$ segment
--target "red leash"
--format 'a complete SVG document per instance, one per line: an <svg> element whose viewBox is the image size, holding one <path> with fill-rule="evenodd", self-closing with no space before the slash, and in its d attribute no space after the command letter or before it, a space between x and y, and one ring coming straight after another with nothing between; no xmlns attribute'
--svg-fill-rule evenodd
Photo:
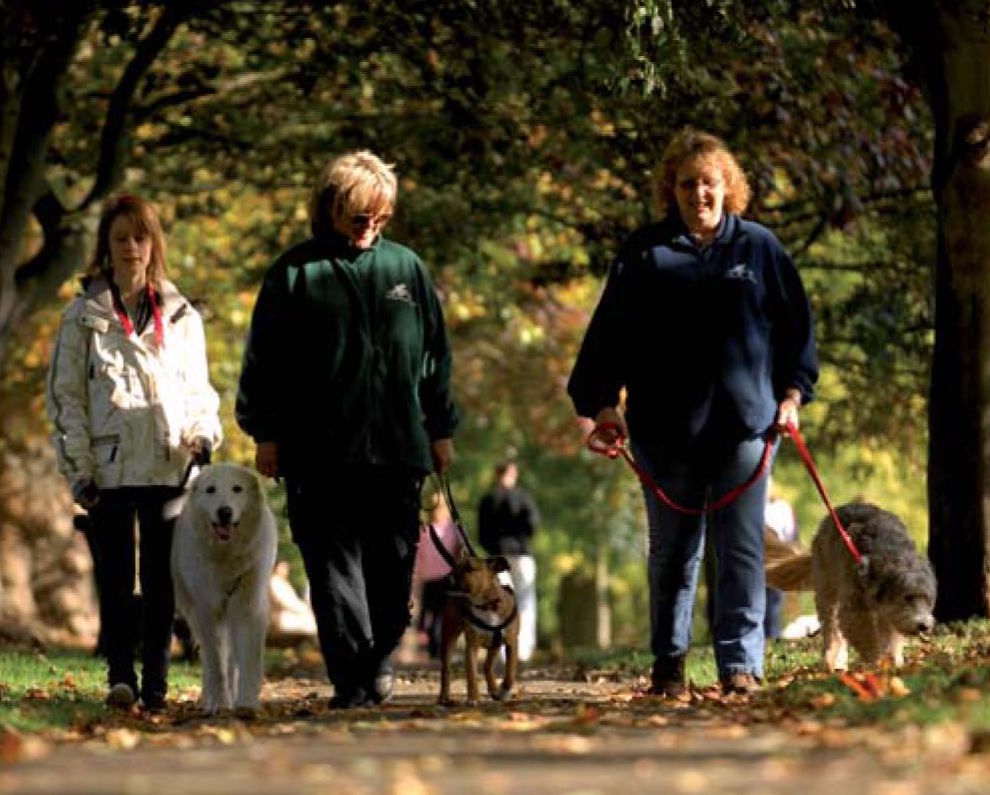
<svg viewBox="0 0 990 795"><path fill-rule="evenodd" d="M801 458L809 472L829 512L831 518L845 545L858 565L862 562L862 555L840 520L830 500L808 449L797 427L792 423L788 421L786 429L793 441Z"/></svg>
<svg viewBox="0 0 990 795"><path fill-rule="evenodd" d="M612 459L622 456L638 477L665 505L678 512L693 515L703 515L719 509L733 502L765 474L769 466L774 442L774 434L769 435L759 464L746 481L730 490L705 508L693 508L681 506L664 493L645 469L637 464L626 447L626 439L617 423L603 423L594 428L588 436L586 444L591 451ZM858 565L862 561L862 555L841 522L830 500L808 449L797 427L789 421L785 429L792 439L828 510L831 518L844 543ZM615 436L614 442L606 442L600 437L606 432L612 432Z"/></svg>
<svg viewBox="0 0 990 795"><path fill-rule="evenodd" d="M589 435L587 441L588 448L594 452L613 459L621 455L640 479L665 505L678 512L691 515L705 515L724 507L737 499L766 473L769 467L773 451L774 439L772 435L768 437L760 462L746 481L730 490L704 508L685 507L677 503L661 489L646 470L635 462L625 444L626 440L616 423L603 423L595 428ZM600 438L602 433L610 430L617 436L614 442L608 443Z"/></svg>

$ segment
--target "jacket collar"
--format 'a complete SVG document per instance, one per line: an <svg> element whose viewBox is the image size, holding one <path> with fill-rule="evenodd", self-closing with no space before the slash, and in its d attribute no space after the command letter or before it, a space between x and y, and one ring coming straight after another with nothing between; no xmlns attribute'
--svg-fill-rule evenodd
<svg viewBox="0 0 990 795"><path fill-rule="evenodd" d="M739 220L737 215L724 212L719 229L711 243L707 248L724 244L732 239L738 230ZM697 250L701 250L688 231L686 226L680 218L676 217L674 221L674 235L673 242L678 246Z"/></svg>
<svg viewBox="0 0 990 795"><path fill-rule="evenodd" d="M383 238L381 234L377 235L368 249L359 249L353 246L348 238L333 230L315 238L315 242L330 258L353 260L366 253L376 250L380 245Z"/></svg>
<svg viewBox="0 0 990 795"><path fill-rule="evenodd" d="M113 305L113 300L108 280L103 276L97 276L86 283L83 296L89 309L94 310L105 316L116 318ZM158 294L161 301L163 319L168 323L179 310L187 303L174 284L166 280L163 284L162 289Z"/></svg>

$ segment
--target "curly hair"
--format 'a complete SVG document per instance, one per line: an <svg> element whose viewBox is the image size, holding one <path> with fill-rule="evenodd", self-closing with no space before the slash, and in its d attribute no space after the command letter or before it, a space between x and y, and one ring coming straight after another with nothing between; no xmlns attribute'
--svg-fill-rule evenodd
<svg viewBox="0 0 990 795"><path fill-rule="evenodd" d="M161 291L165 280L166 248L165 238L158 215L151 203L136 195L123 193L110 198L104 203L97 230L95 253L87 270L87 277L108 276L112 270L110 250L110 232L113 222L120 216L127 216L139 231L149 237L151 242L151 256L146 275L147 282L157 291Z"/></svg>
<svg viewBox="0 0 990 795"><path fill-rule="evenodd" d="M348 215L362 213L381 216L390 215L396 204L398 187L393 165L386 163L370 151L363 150L343 155L329 162L323 170L312 193L309 210L311 231L314 236L320 236L332 230L334 219Z"/></svg>
<svg viewBox="0 0 990 795"><path fill-rule="evenodd" d="M716 136L687 126L677 132L664 150L654 185L656 200L656 215L662 219L673 213L677 214L677 204L675 196L676 173L685 161L694 157L711 158L721 171L725 184L724 208L728 212L736 214L742 213L748 205L751 197L749 182L737 160L724 142Z"/></svg>

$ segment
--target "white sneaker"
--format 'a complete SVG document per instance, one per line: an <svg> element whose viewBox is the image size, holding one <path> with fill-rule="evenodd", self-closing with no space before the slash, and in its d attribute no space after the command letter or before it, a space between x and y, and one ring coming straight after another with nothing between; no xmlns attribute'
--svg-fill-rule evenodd
<svg viewBox="0 0 990 795"><path fill-rule="evenodd" d="M126 710L131 708L136 703L136 697L133 689L127 683L117 682L110 690L105 700L106 705L115 709Z"/></svg>

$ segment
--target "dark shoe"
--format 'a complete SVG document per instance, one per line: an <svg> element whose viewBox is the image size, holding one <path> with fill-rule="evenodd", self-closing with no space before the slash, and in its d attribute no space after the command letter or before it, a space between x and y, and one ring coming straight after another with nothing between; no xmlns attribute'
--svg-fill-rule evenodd
<svg viewBox="0 0 990 795"><path fill-rule="evenodd" d="M676 698L686 693L685 660L685 654L676 656L657 658L653 666L649 694L663 696L669 698Z"/></svg>
<svg viewBox="0 0 990 795"><path fill-rule="evenodd" d="M114 709L125 711L130 710L135 703L136 699L134 689L126 683L122 682L118 682L112 686L105 700L106 705Z"/></svg>
<svg viewBox="0 0 990 795"><path fill-rule="evenodd" d="M328 702L328 708L333 709L349 709L362 707L368 705L371 701L365 688L359 686L349 689L342 689L336 690L335 694Z"/></svg>
<svg viewBox="0 0 990 795"><path fill-rule="evenodd" d="M141 701L144 711L151 713L160 713L166 711L166 701L164 696L156 695L152 696L142 696Z"/></svg>
<svg viewBox="0 0 990 795"><path fill-rule="evenodd" d="M737 672L722 677L721 681L722 689L725 694L735 694L748 695L762 690L762 684L759 678L752 674L743 672Z"/></svg>
<svg viewBox="0 0 990 795"><path fill-rule="evenodd" d="M373 681L369 691L370 698L376 704L384 704L391 700L394 693L394 672L391 664L387 661L380 666L379 671Z"/></svg>

